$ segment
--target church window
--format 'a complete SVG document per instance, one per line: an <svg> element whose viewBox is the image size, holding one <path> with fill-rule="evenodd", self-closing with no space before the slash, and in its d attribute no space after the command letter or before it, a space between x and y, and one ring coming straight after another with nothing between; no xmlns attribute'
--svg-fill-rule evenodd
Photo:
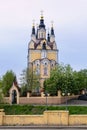
<svg viewBox="0 0 87 130"><path fill-rule="evenodd" d="M44 75L47 75L47 67L44 67Z"/></svg>
<svg viewBox="0 0 87 130"><path fill-rule="evenodd" d="M47 63L44 64L47 65Z"/></svg>
<svg viewBox="0 0 87 130"><path fill-rule="evenodd" d="M39 34L39 39L40 37L40 32Z"/></svg>
<svg viewBox="0 0 87 130"><path fill-rule="evenodd" d="M40 73L40 68L38 63L36 69L36 74L39 75Z"/></svg>
<svg viewBox="0 0 87 130"><path fill-rule="evenodd" d="M42 46L42 49L46 49L46 46L45 41Z"/></svg>
<svg viewBox="0 0 87 130"><path fill-rule="evenodd" d="M44 38L44 35L45 34L41 33L41 38Z"/></svg>
<svg viewBox="0 0 87 130"><path fill-rule="evenodd" d="M36 68L36 75L39 75L40 73L40 69L38 68Z"/></svg>

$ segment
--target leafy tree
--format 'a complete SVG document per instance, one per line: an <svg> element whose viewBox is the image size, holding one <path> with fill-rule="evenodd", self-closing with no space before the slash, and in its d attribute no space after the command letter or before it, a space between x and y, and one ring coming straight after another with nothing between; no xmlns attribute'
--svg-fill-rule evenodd
<svg viewBox="0 0 87 130"><path fill-rule="evenodd" d="M66 94L69 93L73 94L71 93L77 94L81 91L79 90L86 89L87 89L87 71L86 69L78 71L77 73L77 71L73 71L73 70L70 65L59 64L59 65L54 68L51 72L50 78L45 80L44 84L44 88L46 92L50 93L52 95L56 95L58 90L60 90Z"/></svg>
<svg viewBox="0 0 87 130"><path fill-rule="evenodd" d="M2 79L0 79L0 103L4 102L3 101L3 97L2 88Z"/></svg>
<svg viewBox="0 0 87 130"><path fill-rule="evenodd" d="M81 82L81 88L83 89L87 89L87 69L84 69L79 71L79 75Z"/></svg>
<svg viewBox="0 0 87 130"><path fill-rule="evenodd" d="M87 89L87 70L85 69L81 70L77 72L74 72L74 76L75 84L75 90L76 88L78 92L79 91L83 89Z"/></svg>
<svg viewBox="0 0 87 130"><path fill-rule="evenodd" d="M45 88L45 92L46 91L52 95L56 95L58 90L62 90L63 86L64 86L63 82L65 77L64 76L65 67L63 65L59 65L57 66L53 69L52 70L50 76L50 78L46 80L45 80L44 84L45 86L44 90Z"/></svg>
<svg viewBox="0 0 87 130"><path fill-rule="evenodd" d="M25 93L28 91L33 92L38 92L40 86L39 79L39 75L36 74L35 71L32 70L32 68L28 68L24 70L23 69L21 76L21 93L22 95L27 95ZM24 94L23 94L23 93L24 93Z"/></svg>
<svg viewBox="0 0 87 130"><path fill-rule="evenodd" d="M2 91L2 79L0 79L0 91Z"/></svg>
<svg viewBox="0 0 87 130"><path fill-rule="evenodd" d="M5 96L9 96L9 89L11 88L15 75L13 71L11 69L9 72L8 70L4 76L3 74L2 80L2 84L1 82L2 86L2 91L4 95Z"/></svg>

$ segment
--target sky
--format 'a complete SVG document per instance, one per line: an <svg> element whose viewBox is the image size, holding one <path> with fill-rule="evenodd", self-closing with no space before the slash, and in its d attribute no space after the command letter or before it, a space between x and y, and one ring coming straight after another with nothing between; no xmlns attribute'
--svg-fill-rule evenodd
<svg viewBox="0 0 87 130"><path fill-rule="evenodd" d="M31 38L32 21L35 20L35 24L39 24L40 20L41 10L43 10L44 19L45 23L47 29L51 27L51 21L55 22L54 23L55 38L59 52L58 57L59 63L70 64L73 69L78 71L81 69L87 69L87 0L0 0L0 77L2 77L8 70L12 70L17 76L17 78L19 78L22 71L24 69L27 67L28 44Z"/></svg>

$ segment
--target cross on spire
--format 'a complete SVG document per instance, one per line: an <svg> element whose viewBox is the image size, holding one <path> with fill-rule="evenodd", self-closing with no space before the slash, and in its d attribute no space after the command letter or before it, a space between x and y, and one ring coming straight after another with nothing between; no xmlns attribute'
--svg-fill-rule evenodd
<svg viewBox="0 0 87 130"><path fill-rule="evenodd" d="M41 17L43 17L43 10L41 10Z"/></svg>
<svg viewBox="0 0 87 130"><path fill-rule="evenodd" d="M53 29L53 23L55 22L51 21L51 26Z"/></svg>
<svg viewBox="0 0 87 130"><path fill-rule="evenodd" d="M48 34L49 32L49 26L48 28Z"/></svg>
<svg viewBox="0 0 87 130"><path fill-rule="evenodd" d="M35 26L35 20L33 18L33 26Z"/></svg>

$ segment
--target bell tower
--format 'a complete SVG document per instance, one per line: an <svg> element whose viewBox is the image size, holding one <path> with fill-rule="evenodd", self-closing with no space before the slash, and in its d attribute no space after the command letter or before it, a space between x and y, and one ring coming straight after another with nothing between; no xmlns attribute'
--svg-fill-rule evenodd
<svg viewBox="0 0 87 130"><path fill-rule="evenodd" d="M53 21L51 26L50 33L49 30L47 34L46 30L46 26L45 26L43 13L41 12L40 22L37 28L35 28L35 23L33 22L31 37L31 39L29 43L28 44L28 50L27 65L28 69L31 65L34 72L35 70L37 75L38 74L40 75L40 79L39 80L40 84L39 93L43 88L44 87L43 84L45 79L50 77L50 72L53 67L55 67L56 64L58 64L58 51L55 39L55 37L53 23Z"/></svg>

